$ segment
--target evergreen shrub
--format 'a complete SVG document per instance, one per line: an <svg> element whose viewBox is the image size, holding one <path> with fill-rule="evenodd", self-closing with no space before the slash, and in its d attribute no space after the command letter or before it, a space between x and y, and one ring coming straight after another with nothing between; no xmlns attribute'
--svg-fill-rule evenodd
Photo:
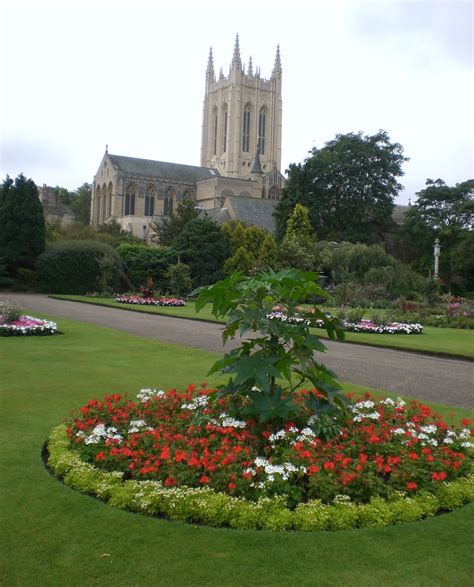
<svg viewBox="0 0 474 587"><path fill-rule="evenodd" d="M91 291L112 291L119 288L122 274L120 259L114 249L109 245L96 241L71 241L54 242L37 260L37 277L38 289L42 292L68 294L85 294Z"/></svg>
<svg viewBox="0 0 474 587"><path fill-rule="evenodd" d="M117 251L123 263L125 271L134 287L137 288L147 281L148 276L152 277L156 290L162 291L168 288L168 280L166 274L169 266L176 263L177 256L174 250L166 246L150 246L142 244L133 244L123 243L117 247Z"/></svg>

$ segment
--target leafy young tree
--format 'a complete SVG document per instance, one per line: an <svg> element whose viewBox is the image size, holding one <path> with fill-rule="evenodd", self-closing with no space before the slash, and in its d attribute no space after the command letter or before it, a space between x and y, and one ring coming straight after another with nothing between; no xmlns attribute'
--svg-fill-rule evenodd
<svg viewBox="0 0 474 587"><path fill-rule="evenodd" d="M403 156L403 147L397 143L391 143L387 133L382 130L372 136L352 133L337 136L320 149L313 149L303 164L290 164L288 180L281 199L276 206L275 216L277 221L277 239L282 240L286 231L288 218L296 204L300 203L308 208L311 226L320 239L371 242L378 240L380 230L390 221L394 198L402 187L397 178L403 175L402 164L408 159Z"/></svg>
<svg viewBox="0 0 474 587"><path fill-rule="evenodd" d="M180 260L190 267L194 287L213 283L222 277L221 269L223 264L230 252L228 241L220 227L213 221L207 218L195 218L187 223L181 232L172 242L172 247L179 256Z"/></svg>
<svg viewBox="0 0 474 587"><path fill-rule="evenodd" d="M198 218L199 214L199 210L197 209L194 201L190 200L184 200L178 204L177 211L169 216L165 216L158 221L152 223L152 229L156 236L152 239L156 242L166 246L171 245L172 241L177 237L191 220Z"/></svg>
<svg viewBox="0 0 474 587"><path fill-rule="evenodd" d="M318 337L310 333L309 327L318 319L322 319L330 337L344 339L344 334L337 321L329 318L315 306L307 316L308 320L295 323L270 318L274 305L283 305L289 318L298 315L297 305L316 295L324 297L324 293L315 282L318 274L301 272L291 269L276 273L272 271L247 278L238 272L224 280L201 290L196 306L197 312L207 303L212 303L212 313L217 318L228 317L223 333L223 343L237 334L254 333L252 337L228 353L211 367L210 374L218 371L232 375L226 384L218 386L218 397L230 395L233 414L244 417L255 417L261 422L270 422L276 430L285 422L302 413L305 407L314 414L334 411L345 406L346 401L332 372L314 359L314 351L324 351L324 347ZM318 390L319 396L310 393L305 396L306 407L295 401L294 393L307 380Z"/></svg>
<svg viewBox="0 0 474 587"><path fill-rule="evenodd" d="M42 253L45 247L45 223L42 204L39 199L37 188L33 181L21 174L13 181L8 175L0 188L0 249L11 276L16 275L18 268L25 268L32 269L36 258Z"/></svg>

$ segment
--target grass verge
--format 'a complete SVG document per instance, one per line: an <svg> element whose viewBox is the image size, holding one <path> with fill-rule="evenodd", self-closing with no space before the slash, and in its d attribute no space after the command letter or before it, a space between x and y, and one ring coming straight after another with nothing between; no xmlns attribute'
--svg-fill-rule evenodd
<svg viewBox="0 0 474 587"><path fill-rule="evenodd" d="M176 387L203 380L216 355L199 350L159 343L110 329L59 319L63 336L0 339L0 395L2 419L1 436L1 488L0 514L2 519L0 577L3 585L99 585L104 586L201 585L238 586L321 585L471 585L474 556L468 539L474 520L474 505L422 522L380 529L367 529L326 533L274 533L215 529L165 521L120 511L65 487L46 472L41 461L42 445L52 428L88 399L127 390L132 394L142 387ZM442 407L461 417L472 417L472 411ZM346 385L346 389L362 390L356 386Z"/></svg>
<svg viewBox="0 0 474 587"><path fill-rule="evenodd" d="M446 328L425 327L422 335L351 333L346 333L346 341L348 342L401 350L468 359L474 359L474 332L469 330ZM80 302L138 312L164 315L182 318L214 322L219 322L213 317L209 306L205 307L197 314L193 301L182 307L137 306L118 303L111 299L105 298L93 298L85 296L67 295L50 295L51 298ZM325 330L314 329L321 338L328 338Z"/></svg>

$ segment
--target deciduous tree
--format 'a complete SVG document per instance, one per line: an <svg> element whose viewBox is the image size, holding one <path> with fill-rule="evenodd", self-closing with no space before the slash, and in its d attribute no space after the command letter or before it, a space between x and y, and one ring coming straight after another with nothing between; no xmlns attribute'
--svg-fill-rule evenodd
<svg viewBox="0 0 474 587"><path fill-rule="evenodd" d="M325 240L344 240L366 242L376 242L379 238L379 233L391 219L394 198L402 187L397 178L403 175L402 166L405 159L401 144L391 142L387 133L382 130L372 136L355 133L339 135L320 149L314 148L303 164L290 164L288 180L281 199L276 207L277 237L281 241L285 234L288 219L297 202L309 209L309 219L313 230L318 234L318 238Z"/></svg>

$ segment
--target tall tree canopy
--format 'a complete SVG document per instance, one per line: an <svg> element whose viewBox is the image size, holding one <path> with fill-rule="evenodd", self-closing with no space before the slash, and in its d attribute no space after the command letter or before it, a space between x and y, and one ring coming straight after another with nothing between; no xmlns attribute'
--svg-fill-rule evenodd
<svg viewBox="0 0 474 587"><path fill-rule="evenodd" d="M461 252L464 243L470 242L469 235L474 223L474 178L449 187L442 179L433 180L428 179L425 188L418 192L416 202L407 213L401 236L403 238L406 260L411 262L417 269L426 272L433 266L433 246L435 239L439 238L441 246L440 265L440 276L450 288L453 278L457 274L466 276L469 272L468 268L463 266L463 256ZM469 258L466 254L465 261L469 263Z"/></svg>
<svg viewBox="0 0 474 587"><path fill-rule="evenodd" d="M288 219L295 205L299 203L308 208L311 226L321 240L344 240L366 242L378 241L378 233L391 219L394 198L402 187L397 178L403 175L402 164L408 159L403 156L403 147L397 143L391 143L388 134L382 130L372 136L352 133L337 136L320 149L314 148L303 164L291 164L287 183L281 199L276 206L277 236L280 241L284 237Z"/></svg>
<svg viewBox="0 0 474 587"><path fill-rule="evenodd" d="M13 181L8 175L0 188L0 247L1 255L5 262L11 275L15 275L18 269L23 268L33 269L35 259L45 250L45 223L42 204L39 199L37 187L33 181L21 174Z"/></svg>

